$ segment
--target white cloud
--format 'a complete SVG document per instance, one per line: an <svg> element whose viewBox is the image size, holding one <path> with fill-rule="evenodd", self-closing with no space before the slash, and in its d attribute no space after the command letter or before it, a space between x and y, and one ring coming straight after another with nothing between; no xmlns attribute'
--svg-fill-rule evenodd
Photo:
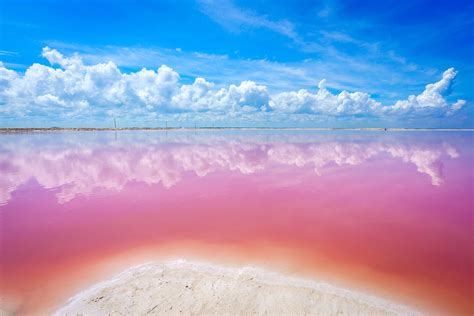
<svg viewBox="0 0 474 316"><path fill-rule="evenodd" d="M415 112L422 113L432 113L434 109L440 114L451 114L460 109L466 104L466 100L458 100L450 106L444 95L449 88L457 73L452 67L444 72L441 80L435 83L428 84L423 92L418 95L410 95L407 100L402 100L398 101L393 105L384 106L379 102L371 98L369 94L361 92L351 92L343 91L338 94L333 94L325 88L325 79L321 80L318 86L319 89L317 93L312 93L304 89L294 92L285 92L275 95L270 102L270 106L277 110L292 113L310 113L332 115L356 115L360 114L381 116L386 115L390 115L411 114Z"/></svg>
<svg viewBox="0 0 474 316"><path fill-rule="evenodd" d="M452 67L444 72L441 80L435 83L428 84L423 92L418 95L410 95L407 100L397 101L394 106L388 109L394 111L404 111L417 110L425 108L448 108L448 101L442 96L449 88L457 73ZM458 110L465 104L465 100L457 100L451 107L452 110Z"/></svg>
<svg viewBox="0 0 474 316"><path fill-rule="evenodd" d="M4 101L4 111L11 106L11 110L27 112L34 111L48 111L58 107L67 108L78 108L86 109L85 104L94 106L87 110L110 109L117 111L129 111L134 108L144 112L218 111L237 112L245 108L253 108L257 110L268 103L268 94L266 87L258 85L250 81L244 81L239 85L231 84L228 88L212 89L214 85L201 78L197 78L192 85L181 85L179 73L164 64L156 70L143 69L139 71L130 73L122 73L113 62L85 65L77 54L68 59L56 50L45 47L42 54L52 66L59 65L60 69L37 64L28 68L23 76L5 68L3 64L0 64L0 84L3 88L1 94Z"/></svg>
<svg viewBox="0 0 474 316"><path fill-rule="evenodd" d="M452 103L451 109L455 111L456 111L462 108L466 103L466 101L464 100L457 100L453 105Z"/></svg>
<svg viewBox="0 0 474 316"><path fill-rule="evenodd" d="M3 91L10 85L10 82L14 81L18 76L16 72L12 70L8 70L0 60L0 90Z"/></svg>
<svg viewBox="0 0 474 316"><path fill-rule="evenodd" d="M274 109L292 113L311 113L327 115L343 115L366 114L375 113L381 107L380 103L370 98L370 95L360 92L351 93L344 91L336 95L329 92L324 86L325 82L323 79L318 85L319 89L317 93L314 94L304 89L294 92L286 92L275 95L270 102L270 106Z"/></svg>
<svg viewBox="0 0 474 316"><path fill-rule="evenodd" d="M182 109L183 111L224 110L234 113L247 109L259 109L264 110L269 98L266 87L258 85L254 82L250 81L244 81L238 86L232 84L226 89L212 90L214 84L206 81L204 78L196 78L195 82L191 85L185 85L181 86L180 92L172 97L171 103L174 107Z"/></svg>
<svg viewBox="0 0 474 316"><path fill-rule="evenodd" d="M410 94L418 90L420 82L429 82L437 71L433 69L427 70L421 67L416 70L405 68L387 59L382 60L367 56L349 56L335 52L331 49L326 50L317 60L309 59L287 62L279 62L271 55L257 59L245 59L236 52L230 55L221 55L183 50L177 53L176 49L109 46L92 47L85 45L75 45L51 40L48 45L68 54L78 53L86 64L94 64L112 61L120 68L137 69L144 67L155 69L164 64L168 65L180 74L187 83L188 78L204 77L208 81L215 83L217 87L221 88L232 83L251 80L267 86L268 90L274 93L303 89L312 90L315 84L323 78L327 79L329 88L340 90L355 91L363 91L367 93L380 95L392 101L405 95L407 90ZM25 66L20 69L28 68Z"/></svg>
<svg viewBox="0 0 474 316"><path fill-rule="evenodd" d="M199 77L191 84L183 84L179 74L170 67L163 65L156 70L142 69L136 72L124 73L112 62L86 65L80 55L74 54L70 57L66 57L56 50L45 47L42 54L52 65L48 66L35 63L22 74L8 69L0 62L0 113L14 113L18 115L58 113L67 116L92 116L98 113L110 113L137 116L141 115L150 116L166 113L212 113L220 117L246 115L253 113L263 116L267 113L282 114L302 113L324 117L363 116L375 116L382 117L402 115L430 114L451 115L465 106L466 102L462 99L450 105L445 96L457 72L451 68L445 71L441 80L432 84L428 84L422 94L409 96L407 100L398 101L393 105L383 105L366 93L343 91L335 95L327 89L325 80L321 80L315 93L305 89L271 94L265 86L246 79L237 85L231 84L223 88L217 88L215 84Z"/></svg>

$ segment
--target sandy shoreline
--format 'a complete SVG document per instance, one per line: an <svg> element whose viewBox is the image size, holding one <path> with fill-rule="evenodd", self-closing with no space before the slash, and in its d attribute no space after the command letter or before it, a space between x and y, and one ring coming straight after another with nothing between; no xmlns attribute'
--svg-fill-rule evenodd
<svg viewBox="0 0 474 316"><path fill-rule="evenodd" d="M64 306L56 311L54 315L99 314L233 314L279 314L370 315L417 315L421 313L413 309L372 296L336 287L326 283L286 276L254 267L230 268L204 263L178 260L161 263L149 263L131 268L108 280L100 283L70 298Z"/></svg>

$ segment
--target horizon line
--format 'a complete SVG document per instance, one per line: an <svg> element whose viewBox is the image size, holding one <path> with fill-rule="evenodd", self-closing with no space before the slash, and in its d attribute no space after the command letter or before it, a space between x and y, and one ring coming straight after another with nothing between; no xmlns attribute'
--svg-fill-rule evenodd
<svg viewBox="0 0 474 316"><path fill-rule="evenodd" d="M72 132L76 131L80 132L107 131L172 131L223 130L286 130L331 131L470 131L474 131L474 128L428 128L422 127L418 128L390 127L371 127L349 128L329 127L325 128L321 127L243 127L235 126L233 127L124 127L120 128L96 127L36 127L32 128L28 127L0 127L0 133L39 132L50 132L59 131Z"/></svg>

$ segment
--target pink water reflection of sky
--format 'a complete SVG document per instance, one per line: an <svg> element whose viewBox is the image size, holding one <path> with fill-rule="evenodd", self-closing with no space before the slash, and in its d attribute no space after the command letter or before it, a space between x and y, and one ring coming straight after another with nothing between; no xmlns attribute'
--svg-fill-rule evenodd
<svg viewBox="0 0 474 316"><path fill-rule="evenodd" d="M375 133L333 134L304 133L270 134L255 132L240 134L211 133L207 134L119 134L117 140L109 134L90 134L82 138L75 134L9 135L0 146L0 167L3 171L0 185L2 293L7 296L18 311L33 312L43 309L41 295L46 283L56 285L75 282L74 273L87 280L87 269L96 262L145 248L166 252L161 246L173 244L173 255L186 257L190 248L181 245L192 242L196 254L217 248L216 260L229 255L258 262L265 262L265 257L285 263L290 269L372 292L422 308L469 314L472 310L473 227L472 220L473 160L470 134L427 133L384 135ZM55 286L50 286L43 296L55 296ZM206 259L213 259L207 251Z"/></svg>

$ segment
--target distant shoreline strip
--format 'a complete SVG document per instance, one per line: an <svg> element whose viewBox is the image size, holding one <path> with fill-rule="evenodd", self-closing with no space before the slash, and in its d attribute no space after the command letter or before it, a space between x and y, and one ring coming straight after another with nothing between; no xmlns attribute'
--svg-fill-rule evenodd
<svg viewBox="0 0 474 316"><path fill-rule="evenodd" d="M283 131L372 131L393 132L416 131L436 131L449 132L453 131L458 132L473 132L474 128L296 128L292 127L288 128L282 127L277 127L273 128L269 127L199 127L195 128L183 127L155 128L139 127L127 127L123 128L0 128L0 133L22 133L45 132L85 132L108 131L220 131L224 130L247 131L264 131L268 130Z"/></svg>

